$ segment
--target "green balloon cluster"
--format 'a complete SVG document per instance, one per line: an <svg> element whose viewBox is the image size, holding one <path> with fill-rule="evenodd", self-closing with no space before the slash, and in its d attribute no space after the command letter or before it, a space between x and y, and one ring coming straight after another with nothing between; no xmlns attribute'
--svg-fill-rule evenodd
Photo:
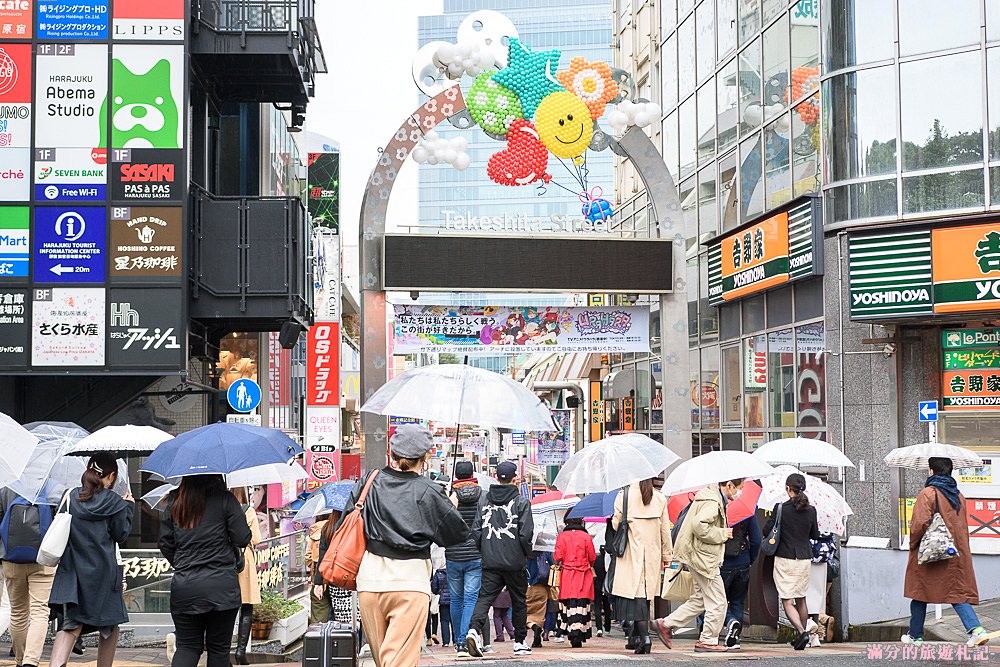
<svg viewBox="0 0 1000 667"><path fill-rule="evenodd" d="M501 136L505 135L513 122L524 117L520 101L517 95L508 88L497 83L493 78L497 71L483 73L477 76L468 93L466 99L467 107L474 121L488 133Z"/></svg>

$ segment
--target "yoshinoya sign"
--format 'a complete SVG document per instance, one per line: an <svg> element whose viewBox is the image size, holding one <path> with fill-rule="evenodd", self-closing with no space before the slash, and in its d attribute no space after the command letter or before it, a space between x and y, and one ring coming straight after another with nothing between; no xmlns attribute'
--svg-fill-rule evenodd
<svg viewBox="0 0 1000 667"><path fill-rule="evenodd" d="M530 307L466 306L453 307L395 305L394 350L398 355L426 351L451 352L485 352L509 350L556 352L649 352L648 310L643 307L598 307L590 308L556 307L534 308Z"/></svg>
<svg viewBox="0 0 1000 667"><path fill-rule="evenodd" d="M717 305L785 284L792 281L820 274L822 270L821 218L818 198L810 197L798 200L779 212L771 214L709 243L708 264L708 299L710 305Z"/></svg>
<svg viewBox="0 0 1000 667"><path fill-rule="evenodd" d="M136 278L181 277L182 209L178 207L112 207L111 224L111 277L116 278L132 277Z"/></svg>
<svg viewBox="0 0 1000 667"><path fill-rule="evenodd" d="M910 316L924 316L994 310L1000 310L1000 221L985 224L902 232L852 236L849 242L849 268L852 319L865 319Z"/></svg>

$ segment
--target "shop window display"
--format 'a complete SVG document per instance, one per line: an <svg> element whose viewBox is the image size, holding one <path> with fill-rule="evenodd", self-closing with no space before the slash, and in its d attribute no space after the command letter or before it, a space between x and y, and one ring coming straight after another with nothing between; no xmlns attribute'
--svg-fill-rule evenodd
<svg viewBox="0 0 1000 667"><path fill-rule="evenodd" d="M761 99L761 42L759 37L739 53L737 60L739 74L738 78L739 92L740 134L745 136L761 125L763 118L763 111Z"/></svg>
<svg viewBox="0 0 1000 667"><path fill-rule="evenodd" d="M770 426L775 427L795 427L795 403L794 380L795 355L794 338L791 328L768 334L767 363L768 403L770 407Z"/></svg>
<svg viewBox="0 0 1000 667"><path fill-rule="evenodd" d="M791 126L789 114L784 113L772 123L765 127L764 134L765 153L764 157L765 169L765 181L766 209L769 210L789 201L791 197L791 184L789 162L789 139Z"/></svg>
<svg viewBox="0 0 1000 667"><path fill-rule="evenodd" d="M825 348L824 325L820 323L801 326L796 329L796 395L797 407L796 426L800 428L826 427L826 401ZM806 437L822 437L823 432L806 432Z"/></svg>
<svg viewBox="0 0 1000 667"><path fill-rule="evenodd" d="M742 391L741 378L741 359L739 347L728 347L721 350L722 358L722 379L723 385L721 413L724 426L739 426L741 422Z"/></svg>
<svg viewBox="0 0 1000 667"><path fill-rule="evenodd" d="M789 33L788 16L784 15L763 33L763 45L762 49L763 63L763 89L764 121L768 120L778 114L789 102L787 92L790 84L789 69Z"/></svg>
<svg viewBox="0 0 1000 667"><path fill-rule="evenodd" d="M740 220L745 221L763 213L765 196L763 184L762 168L761 138L759 132L751 139L743 142L740 146Z"/></svg>
<svg viewBox="0 0 1000 667"><path fill-rule="evenodd" d="M766 418L766 397L765 392L768 386L768 364L766 343L767 339L764 334L744 339L743 344L743 390L745 406L744 411L744 425L747 429L766 428Z"/></svg>

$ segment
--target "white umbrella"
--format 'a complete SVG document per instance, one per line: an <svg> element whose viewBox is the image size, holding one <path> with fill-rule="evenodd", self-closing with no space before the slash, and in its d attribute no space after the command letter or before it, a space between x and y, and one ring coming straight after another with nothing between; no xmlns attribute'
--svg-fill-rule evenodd
<svg viewBox="0 0 1000 667"><path fill-rule="evenodd" d="M524 386L498 373L459 364L443 364L413 368L392 379L372 395L360 409L367 413L424 419L451 425L472 425L532 431L556 431L549 408L533 393Z"/></svg>
<svg viewBox="0 0 1000 667"><path fill-rule="evenodd" d="M300 464L294 462L290 465L284 464L269 464L235 471L226 475L227 487L232 488L290 482L305 479L309 476Z"/></svg>
<svg viewBox="0 0 1000 667"><path fill-rule="evenodd" d="M856 467L839 449L824 441L808 438L794 437L774 440L766 443L753 452L754 456L765 462L773 465L786 464L800 467L805 466L828 467Z"/></svg>
<svg viewBox="0 0 1000 667"><path fill-rule="evenodd" d="M748 453L740 451L715 451L692 458L678 465L666 479L662 492L668 497L682 493L698 490L706 486L736 478L757 479L775 474L774 468Z"/></svg>
<svg viewBox="0 0 1000 667"><path fill-rule="evenodd" d="M497 479L481 472L475 472L474 476L480 487L488 490L492 486L499 483Z"/></svg>
<svg viewBox="0 0 1000 667"><path fill-rule="evenodd" d="M816 507L819 530L844 536L846 530L846 517L854 513L844 498L830 485L818 478L810 475L804 475L806 482L805 493L812 505ZM775 504L784 502L789 499L785 487L785 482L789 474L800 473L794 466L783 465L775 468L777 474L766 477L761 480L762 491L757 503L758 507L770 510Z"/></svg>
<svg viewBox="0 0 1000 667"><path fill-rule="evenodd" d="M38 443L39 439L6 414L0 413L0 467L0 487L20 478L27 465L34 450Z"/></svg>
<svg viewBox="0 0 1000 667"><path fill-rule="evenodd" d="M937 457L951 459L954 468L973 467L984 465L981 457L971 450L943 443L922 443L898 448L890 452L885 458L885 463L891 467L899 467L926 471L929 466L928 462L929 458Z"/></svg>
<svg viewBox="0 0 1000 667"><path fill-rule="evenodd" d="M169 493L176 489L176 485L168 483L164 483L142 496L141 500L147 503L151 509L157 509L160 504L164 502ZM163 508L158 508L162 510Z"/></svg>
<svg viewBox="0 0 1000 667"><path fill-rule="evenodd" d="M635 482L655 477L680 458L662 444L644 435L633 433L632 434L614 435L592 443L572 455L562 467L553 482L555 487L568 494L607 492L627 486Z"/></svg>
<svg viewBox="0 0 1000 667"><path fill-rule="evenodd" d="M117 455L148 455L162 443L174 437L159 429L148 426L123 425L104 427L86 437L70 447L65 455L74 456L92 456L99 453L109 453Z"/></svg>
<svg viewBox="0 0 1000 667"><path fill-rule="evenodd" d="M86 464L80 459L64 457L64 453L69 447L88 435L87 431L75 424L63 422L35 422L24 425L39 441L31 455L30 459L19 478L7 484L7 487L33 504L53 504L59 501L66 489L79 484Z"/></svg>

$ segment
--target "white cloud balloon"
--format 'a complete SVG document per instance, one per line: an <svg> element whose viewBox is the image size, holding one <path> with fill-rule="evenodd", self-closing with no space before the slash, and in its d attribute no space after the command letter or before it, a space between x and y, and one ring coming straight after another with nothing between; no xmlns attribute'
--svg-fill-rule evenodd
<svg viewBox="0 0 1000 667"><path fill-rule="evenodd" d="M621 131L632 125L645 127L660 120L661 112L660 106L652 102L633 102L629 100L623 100L608 116L608 123L614 130Z"/></svg>
<svg viewBox="0 0 1000 667"><path fill-rule="evenodd" d="M470 158L467 152L468 142L464 136L458 136L452 139L441 137L436 131L430 131L424 136L411 153L416 163L436 165L440 163L450 164L459 171L465 170L470 165Z"/></svg>

